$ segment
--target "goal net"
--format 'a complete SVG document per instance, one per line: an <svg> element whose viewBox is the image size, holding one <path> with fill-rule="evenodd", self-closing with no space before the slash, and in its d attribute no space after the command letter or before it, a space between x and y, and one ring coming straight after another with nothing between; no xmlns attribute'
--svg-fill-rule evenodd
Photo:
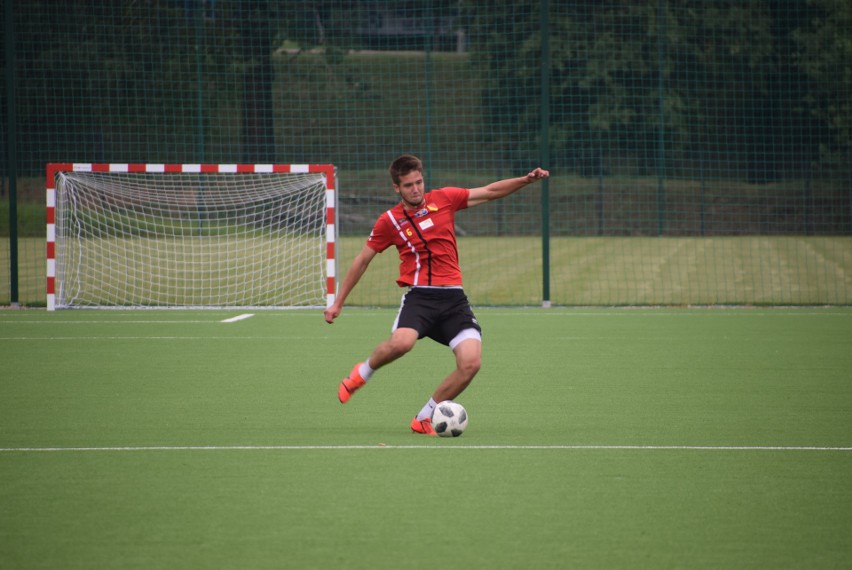
<svg viewBox="0 0 852 570"><path fill-rule="evenodd" d="M278 308L323 307L332 303L336 289L335 224L336 171L332 165L198 165L138 164L49 164L47 171L47 309L65 308Z"/></svg>

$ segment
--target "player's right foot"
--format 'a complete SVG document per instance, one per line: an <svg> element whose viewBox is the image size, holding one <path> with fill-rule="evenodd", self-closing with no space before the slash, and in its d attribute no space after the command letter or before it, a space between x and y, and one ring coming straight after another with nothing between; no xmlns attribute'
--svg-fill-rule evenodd
<svg viewBox="0 0 852 570"><path fill-rule="evenodd" d="M357 363L353 368L348 377L344 378L339 385L338 390L338 396L341 403L346 403L350 398L352 394L366 384L365 380L359 375L359 370L362 363Z"/></svg>
<svg viewBox="0 0 852 570"><path fill-rule="evenodd" d="M415 433L427 435L436 436L437 434L432 425L430 417L423 420L419 420L415 417L411 423L411 430Z"/></svg>

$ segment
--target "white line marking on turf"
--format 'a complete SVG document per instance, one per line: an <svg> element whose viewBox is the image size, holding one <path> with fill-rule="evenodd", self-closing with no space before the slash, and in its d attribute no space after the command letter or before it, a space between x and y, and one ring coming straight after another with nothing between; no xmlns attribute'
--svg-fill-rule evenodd
<svg viewBox="0 0 852 570"><path fill-rule="evenodd" d="M128 324L210 324L219 322L218 318L217 320L66 320L0 320L0 324L40 324L54 326L54 325L75 324L121 325Z"/></svg>
<svg viewBox="0 0 852 570"><path fill-rule="evenodd" d="M474 311L483 311L484 315L490 316L513 317L534 317L538 316L553 317L616 317L627 316L644 318L645 317L700 317L704 316L743 317L798 316L827 316L852 317L852 312L837 312L833 311L819 312L806 312L793 310L786 313L783 309L768 309L769 312L756 312L759 310L745 309L741 310L733 309L684 309L684 312L671 312L641 307L634 309L625 308L622 312L602 312L566 311L550 309L543 309L539 312L488 312L474 306Z"/></svg>
<svg viewBox="0 0 852 570"><path fill-rule="evenodd" d="M126 340L214 340L238 340L242 341L246 340L250 341L261 340L328 340L330 336L316 336L310 337L302 335L288 335L284 336L240 336L236 337L232 336L85 336L63 337L0 337L0 340L17 341L62 341L99 340L110 341L117 340L121 341Z"/></svg>
<svg viewBox="0 0 852 570"><path fill-rule="evenodd" d="M752 451L811 452L852 452L852 447L788 446L694 446L662 445L477 445L397 445L374 444L376 445L299 445L213 446L131 446L109 447L42 447L0 448L0 452L17 452L26 453L49 452L134 452L157 451L286 451L319 450L412 449L456 449L489 450L594 450L609 451L613 450L642 451L652 450L673 451Z"/></svg>
<svg viewBox="0 0 852 570"><path fill-rule="evenodd" d="M245 313L231 318L220 321L222 323L231 323L239 321L250 318L254 316L254 314L250 313Z"/></svg>

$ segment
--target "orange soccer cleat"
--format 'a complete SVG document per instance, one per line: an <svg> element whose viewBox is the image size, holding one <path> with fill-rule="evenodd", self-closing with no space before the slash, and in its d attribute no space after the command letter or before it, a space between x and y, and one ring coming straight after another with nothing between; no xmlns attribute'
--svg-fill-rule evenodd
<svg viewBox="0 0 852 570"><path fill-rule="evenodd" d="M427 435L436 436L437 434L432 425L431 419L427 418L423 420L419 420L415 417L411 423L411 430L415 433Z"/></svg>
<svg viewBox="0 0 852 570"><path fill-rule="evenodd" d="M341 403L347 403L353 393L366 384L365 380L360 376L359 369L362 363L357 363L353 368L348 377L344 378L339 385L338 390L338 397Z"/></svg>

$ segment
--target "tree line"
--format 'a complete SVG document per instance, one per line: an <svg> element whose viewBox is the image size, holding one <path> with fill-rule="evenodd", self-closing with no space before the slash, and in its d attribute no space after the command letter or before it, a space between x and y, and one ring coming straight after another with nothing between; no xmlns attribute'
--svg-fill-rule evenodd
<svg viewBox="0 0 852 570"><path fill-rule="evenodd" d="M293 56L319 48L329 66L337 65L350 50L376 47L376 38L365 34L378 18L398 17L423 32L413 47L454 50L457 44L435 41L448 19L461 32L479 83L483 120L493 131L483 144L508 157L527 157L540 147L542 38L548 34L550 119L548 144L556 166L586 175L615 173L627 163L635 174L653 174L663 167L670 173L693 176L709 158L754 182L815 175L850 180L852 107L852 3L844 0L753 0L748 2L671 0L600 1L435 0L388 3L323 0L161 0L106 2L90 0L30 0L13 7L14 21L2 25L15 33L17 138L22 172L40 173L44 163L58 156L114 161L114 141L122 139L129 155L148 156L155 145L159 155L177 161L196 161L219 135L224 141L236 130L241 154L231 160L275 161L274 57L289 46ZM3 90L3 142L7 141L7 90ZM168 112L167 125L153 116Z"/></svg>

